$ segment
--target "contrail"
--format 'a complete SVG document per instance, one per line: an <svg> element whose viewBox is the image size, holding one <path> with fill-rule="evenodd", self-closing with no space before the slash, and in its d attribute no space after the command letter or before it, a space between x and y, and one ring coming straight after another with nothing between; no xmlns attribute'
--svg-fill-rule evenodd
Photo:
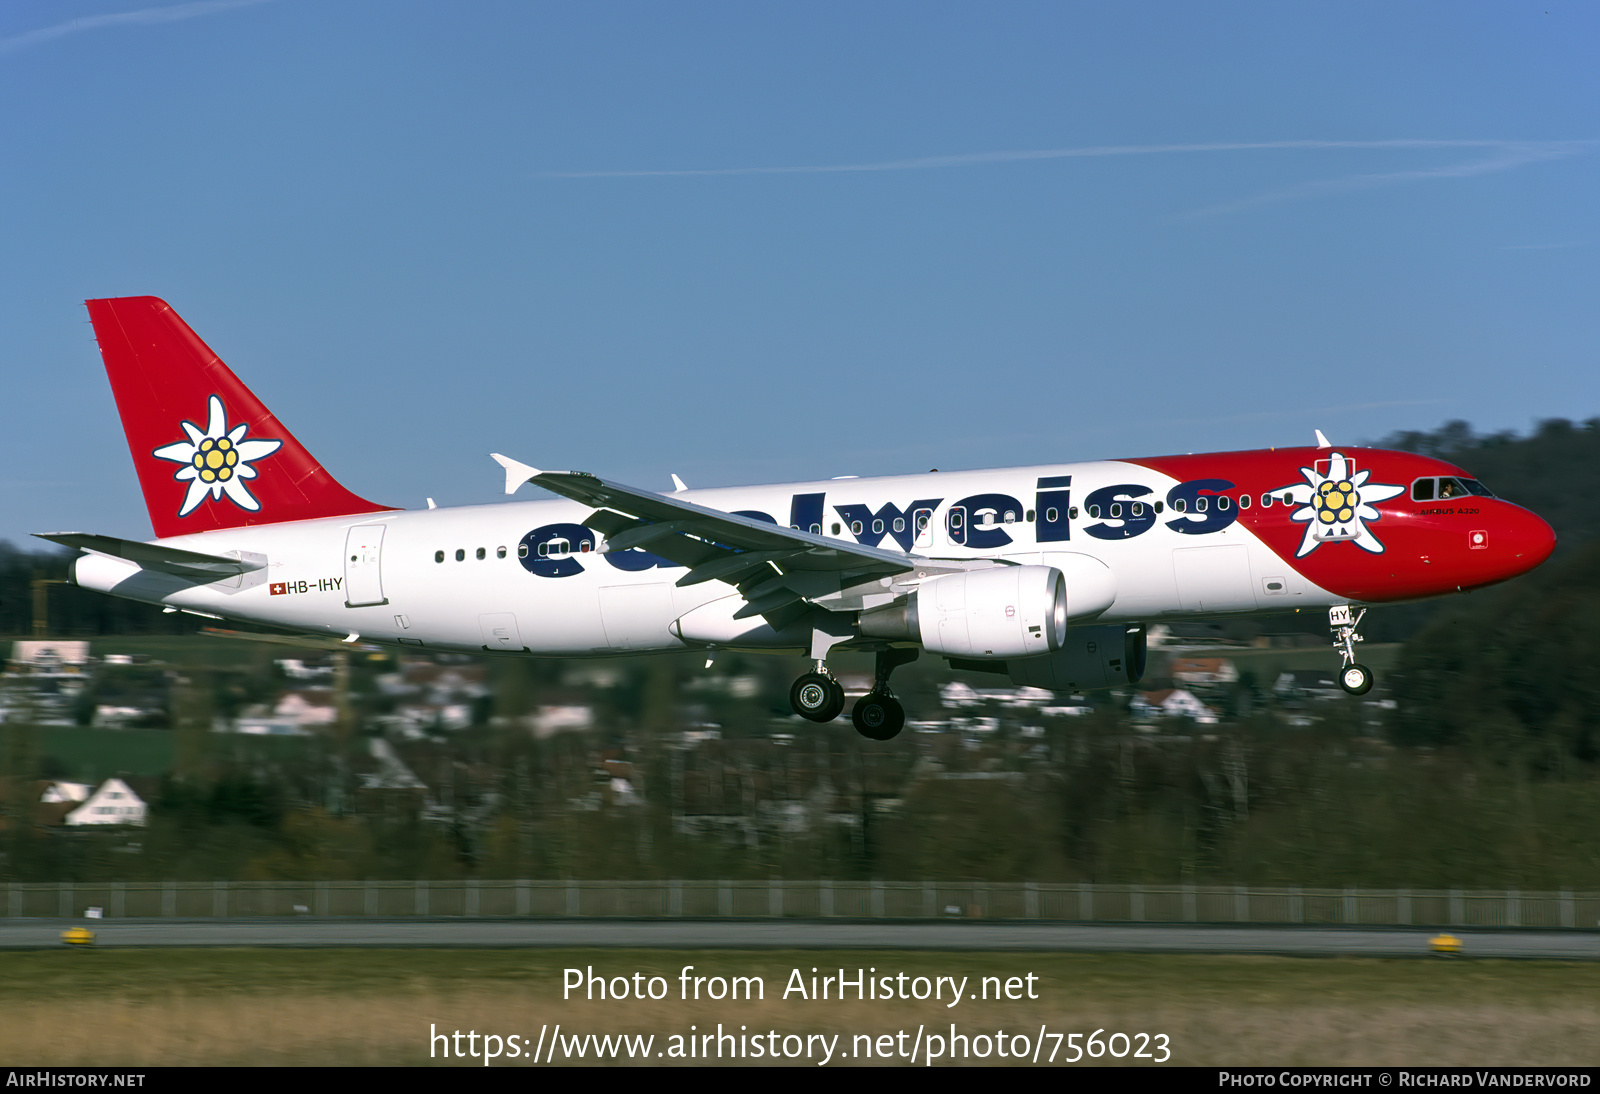
<svg viewBox="0 0 1600 1094"><path fill-rule="evenodd" d="M1458 146L1485 148L1489 155L1438 167L1381 173L1367 173L1305 183L1193 211L1189 216L1206 216L1232 212L1260 204L1316 197L1336 193L1434 179L1471 177L1513 169L1529 163L1563 158L1593 146L1593 141L1574 140L1570 141L1528 142L1500 141L1469 145L1464 142Z"/></svg>
<svg viewBox="0 0 1600 1094"><path fill-rule="evenodd" d="M1417 177L1474 174L1513 166L1535 159L1549 159L1569 155L1596 143L1588 140L1546 141L1515 141L1484 139L1391 139L1387 140L1306 140L1186 143L1143 145L1104 145L1046 149L996 151L845 164L723 167L719 168L552 171L536 173L541 178L623 178L855 173L929 170L934 169L1049 160L1251 151L1319 150L1420 150L1465 149L1489 150L1497 154L1471 165L1422 172L1409 172L1373 178L1398 182L1404 177Z"/></svg>
<svg viewBox="0 0 1600 1094"><path fill-rule="evenodd" d="M80 18L0 39L0 54L9 54L72 34L121 25L142 25L175 22L262 3L269 0L196 0L188 3Z"/></svg>

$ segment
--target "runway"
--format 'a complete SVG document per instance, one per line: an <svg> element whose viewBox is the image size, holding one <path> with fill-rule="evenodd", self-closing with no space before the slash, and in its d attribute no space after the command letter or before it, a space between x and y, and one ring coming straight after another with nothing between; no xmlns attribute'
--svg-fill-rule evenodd
<svg viewBox="0 0 1600 1094"><path fill-rule="evenodd" d="M1400 957L1429 956L1432 929L1358 929L1137 925L771 921L400 919L393 920L300 918L219 920L126 919L122 920L40 919L0 921L0 949L62 949L61 932L69 926L88 926L98 948L222 947L620 948L729 950L822 949L1029 951ZM1600 960L1600 932L1459 931L1464 956L1564 960Z"/></svg>

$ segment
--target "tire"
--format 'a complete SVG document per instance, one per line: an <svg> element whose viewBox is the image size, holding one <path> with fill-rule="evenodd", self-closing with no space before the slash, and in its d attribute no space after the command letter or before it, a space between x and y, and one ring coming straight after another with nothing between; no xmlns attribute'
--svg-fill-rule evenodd
<svg viewBox="0 0 1600 1094"><path fill-rule="evenodd" d="M832 698L832 703L829 716L826 720L832 722L844 711L846 704L846 696L842 685L836 680L830 677L829 682Z"/></svg>
<svg viewBox="0 0 1600 1094"><path fill-rule="evenodd" d="M1340 670L1338 674L1338 681L1341 688L1348 694L1355 696L1366 694L1373 686L1373 676L1370 670L1364 666L1356 663L1351 663Z"/></svg>
<svg viewBox="0 0 1600 1094"><path fill-rule="evenodd" d="M817 673L808 673L798 678L791 687L790 694L791 708L797 716L819 723L835 720L844 707L843 688L830 678Z"/></svg>
<svg viewBox="0 0 1600 1094"><path fill-rule="evenodd" d="M868 739L886 741L894 738L902 730L905 720L904 707L891 696L870 693L856 702L851 714L852 723L858 732Z"/></svg>

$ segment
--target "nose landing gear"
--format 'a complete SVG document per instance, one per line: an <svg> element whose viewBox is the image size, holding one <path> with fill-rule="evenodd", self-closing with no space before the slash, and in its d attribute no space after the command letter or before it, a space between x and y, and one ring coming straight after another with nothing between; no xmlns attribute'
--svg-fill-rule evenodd
<svg viewBox="0 0 1600 1094"><path fill-rule="evenodd" d="M1329 608L1329 626L1334 635L1333 644L1342 657L1342 666L1337 675L1339 685L1347 694L1359 696L1367 693L1373 685L1373 676L1370 669L1356 662L1354 648L1356 643L1365 640L1356 632L1366 612L1366 608L1353 612L1351 605L1339 605Z"/></svg>

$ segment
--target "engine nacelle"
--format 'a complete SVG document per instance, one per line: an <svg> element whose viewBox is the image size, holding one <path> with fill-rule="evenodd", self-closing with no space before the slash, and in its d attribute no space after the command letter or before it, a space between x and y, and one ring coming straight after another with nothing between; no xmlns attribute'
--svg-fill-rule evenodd
<svg viewBox="0 0 1600 1094"><path fill-rule="evenodd" d="M1006 660L1005 670L1015 684L1062 692L1080 692L1137 683L1143 677L1147 655L1146 631L1143 624L1124 626L1112 625L1071 629L1060 648L1046 656Z"/></svg>
<svg viewBox="0 0 1600 1094"><path fill-rule="evenodd" d="M1066 583L1059 569L1045 566L1002 566L953 574L925 581L902 603L861 615L861 632L874 637L920 641L928 651L952 657L990 659L1024 658L1044 655L1059 648L1066 633L1068 616Z"/></svg>

